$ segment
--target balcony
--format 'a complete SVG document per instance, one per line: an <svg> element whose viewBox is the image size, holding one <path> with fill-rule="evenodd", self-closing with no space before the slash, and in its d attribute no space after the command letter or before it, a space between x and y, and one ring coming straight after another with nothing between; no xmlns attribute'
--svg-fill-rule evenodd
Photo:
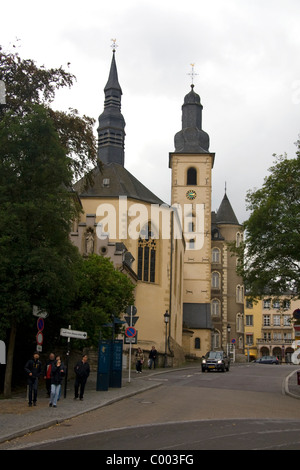
<svg viewBox="0 0 300 470"><path fill-rule="evenodd" d="M264 345L268 346L273 345L271 346L282 345L280 346L284 345L284 346L292 344L294 340L292 339L272 339L274 340L268 339L264 339L260 338L256 340L256 343L259 347L259 345L263 346Z"/></svg>

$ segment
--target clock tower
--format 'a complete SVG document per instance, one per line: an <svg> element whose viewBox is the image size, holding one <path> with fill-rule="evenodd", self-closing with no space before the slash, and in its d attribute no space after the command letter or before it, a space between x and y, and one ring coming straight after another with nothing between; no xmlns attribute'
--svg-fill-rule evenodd
<svg viewBox="0 0 300 470"><path fill-rule="evenodd" d="M185 96L182 108L182 128L175 136L175 151L169 155L169 166L172 171L172 183L171 204L178 207L182 222L182 229L185 240L185 246L183 284L183 331L189 331L190 344L188 348L200 357L211 348L211 267L211 191L212 187L211 178L215 154L209 151L209 136L202 128L202 106L199 95L195 91L192 83L190 92Z"/></svg>

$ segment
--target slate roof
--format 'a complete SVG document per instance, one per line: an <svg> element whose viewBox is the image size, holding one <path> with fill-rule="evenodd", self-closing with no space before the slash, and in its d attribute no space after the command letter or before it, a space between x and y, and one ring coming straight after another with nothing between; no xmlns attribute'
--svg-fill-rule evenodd
<svg viewBox="0 0 300 470"><path fill-rule="evenodd" d="M74 189L78 194L80 198L96 197L103 198L119 198L117 197L122 196L153 204L164 204L164 202L148 189L127 170L122 165L115 163L103 164L103 169L102 173L97 166L93 171L93 184L86 189L84 189L84 180L82 179L74 185Z"/></svg>
<svg viewBox="0 0 300 470"><path fill-rule="evenodd" d="M233 210L226 193L225 194L216 215L215 222L218 224L240 225L236 216Z"/></svg>

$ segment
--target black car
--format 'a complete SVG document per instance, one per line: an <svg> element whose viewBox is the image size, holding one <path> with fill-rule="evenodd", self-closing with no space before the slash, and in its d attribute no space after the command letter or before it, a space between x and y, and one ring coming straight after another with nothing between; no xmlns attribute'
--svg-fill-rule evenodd
<svg viewBox="0 0 300 470"><path fill-rule="evenodd" d="M279 364L279 359L275 356L262 356L262 357L254 361L257 363L266 364Z"/></svg>
<svg viewBox="0 0 300 470"><path fill-rule="evenodd" d="M222 372L229 371L230 365L230 360L229 358L224 351L209 351L202 360L202 372L213 370L222 371Z"/></svg>

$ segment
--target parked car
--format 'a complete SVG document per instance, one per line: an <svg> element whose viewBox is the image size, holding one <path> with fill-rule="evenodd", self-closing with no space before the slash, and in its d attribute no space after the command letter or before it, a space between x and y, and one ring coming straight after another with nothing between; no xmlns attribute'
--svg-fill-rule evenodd
<svg viewBox="0 0 300 470"><path fill-rule="evenodd" d="M254 362L264 364L279 364L279 359L275 356L262 356L262 357L254 361Z"/></svg>
<svg viewBox="0 0 300 470"><path fill-rule="evenodd" d="M214 370L221 371L225 372L226 371L224 370L229 371L230 365L230 360L229 358L224 351L210 351L203 357L202 362L202 372Z"/></svg>

